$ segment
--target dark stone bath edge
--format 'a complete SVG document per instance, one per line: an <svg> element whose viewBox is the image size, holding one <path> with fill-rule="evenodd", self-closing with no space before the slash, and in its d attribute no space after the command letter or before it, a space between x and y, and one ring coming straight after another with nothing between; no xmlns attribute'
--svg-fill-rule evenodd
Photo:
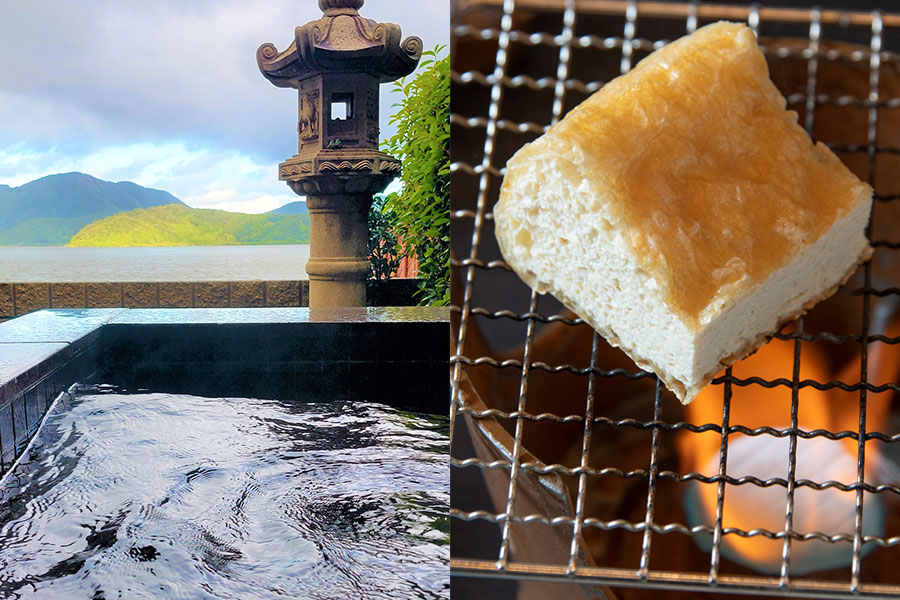
<svg viewBox="0 0 900 600"><path fill-rule="evenodd" d="M52 401L74 383L90 380L136 389L142 388L200 395L287 398L360 398L419 412L442 414L447 408L449 312L447 308L401 307L374 307L318 311L305 308L207 309L45 309L0 324L0 474L6 471L27 445Z"/></svg>

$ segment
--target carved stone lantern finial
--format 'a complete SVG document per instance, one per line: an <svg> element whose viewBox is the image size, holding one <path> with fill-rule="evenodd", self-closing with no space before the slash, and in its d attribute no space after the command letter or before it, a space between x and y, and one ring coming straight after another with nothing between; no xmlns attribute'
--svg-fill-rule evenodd
<svg viewBox="0 0 900 600"><path fill-rule="evenodd" d="M423 49L422 39L415 37L403 39L398 25L373 21L358 14L365 0L318 0L323 17L296 28L292 44L280 53L272 43L263 44L257 51L257 61L263 76L276 86L295 88L299 93L298 136L298 153L280 165L279 176L295 193L306 196L310 217L311 249L306 269L310 279L310 307L365 305L365 276L369 268L366 251L368 210L374 193L381 193L400 170L400 161L378 150L379 130L379 85L407 75L415 69Z"/></svg>
<svg viewBox="0 0 900 600"><path fill-rule="evenodd" d="M351 9L357 12L364 4L364 0L319 0L318 4L320 9L327 15L329 10L340 9Z"/></svg>

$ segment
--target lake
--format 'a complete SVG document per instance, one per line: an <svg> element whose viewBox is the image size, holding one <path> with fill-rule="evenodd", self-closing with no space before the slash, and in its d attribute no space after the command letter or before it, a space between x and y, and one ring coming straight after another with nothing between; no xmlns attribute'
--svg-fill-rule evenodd
<svg viewBox="0 0 900 600"><path fill-rule="evenodd" d="M258 246L124 247L120 248L48 247L0 247L0 282L19 282L180 281L300 280L308 278L305 269L309 256L309 245L266 245Z"/></svg>

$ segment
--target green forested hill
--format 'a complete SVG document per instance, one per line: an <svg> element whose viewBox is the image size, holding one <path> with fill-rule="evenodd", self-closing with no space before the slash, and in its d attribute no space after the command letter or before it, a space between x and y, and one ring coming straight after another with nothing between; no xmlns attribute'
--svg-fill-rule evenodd
<svg viewBox="0 0 900 600"><path fill-rule="evenodd" d="M0 245L64 245L79 230L93 221L124 211L160 205L179 203L178 199L168 192L143 187L131 182L112 182L104 181L82 173L63 173L44 177L15 188L0 184Z"/></svg>
<svg viewBox="0 0 900 600"><path fill-rule="evenodd" d="M96 218L102 218L103 214L95 217L90 216L65 218L59 217L37 217L33 218L0 232L0 246L52 246L65 245L74 233Z"/></svg>
<svg viewBox="0 0 900 600"><path fill-rule="evenodd" d="M295 215L262 214L254 215L209 209L194 209L182 204L171 204L120 213L89 224L72 237L69 246L103 246L107 247L138 246L236 245L249 244L309 244L309 214Z"/></svg>

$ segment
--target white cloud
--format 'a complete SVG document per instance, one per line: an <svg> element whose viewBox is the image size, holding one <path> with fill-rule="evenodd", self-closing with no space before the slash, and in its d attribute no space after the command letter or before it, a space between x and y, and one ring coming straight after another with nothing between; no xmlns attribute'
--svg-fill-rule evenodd
<svg viewBox="0 0 900 600"><path fill-rule="evenodd" d="M151 2L118 2L114 0L83 0L77 3L35 2L28 0L8 0L0 24L0 147L22 141L50 143L71 151L88 144L101 145L180 139L234 148L275 161L290 155L295 145L296 93L270 85L258 71L254 54L259 45L270 41L283 50L292 42L294 27L321 16L314 1L278 0L155 0ZM406 35L420 35L428 48L449 41L449 9L445 0L369 0L361 13L370 18L400 23ZM396 98L382 97L382 125L390 134L387 117ZM383 96L391 86L384 85Z"/></svg>
<svg viewBox="0 0 900 600"><path fill-rule="evenodd" d="M128 180L169 191L191 205L259 213L298 199L277 177L277 164L296 151L296 93L270 85L258 71L254 54L260 44L271 41L281 50L291 43L294 27L321 16L314 0L155 0L151 2L124 2L113 0L81 0L77 3L4 0L4 13L0 23L0 183L18 185L48 174L78 170L109 180ZM368 0L361 13L368 18L401 24L404 36L419 35L427 48L449 41L449 4L444 0ZM381 88L382 138L393 134L387 119L397 99L386 84Z"/></svg>

